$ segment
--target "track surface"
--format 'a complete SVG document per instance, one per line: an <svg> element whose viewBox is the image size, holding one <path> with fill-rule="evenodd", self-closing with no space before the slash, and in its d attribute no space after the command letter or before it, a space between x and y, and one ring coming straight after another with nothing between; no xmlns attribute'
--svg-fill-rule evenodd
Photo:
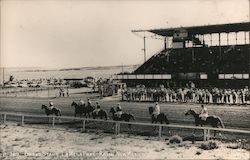
<svg viewBox="0 0 250 160"><path fill-rule="evenodd" d="M215 115L221 117L222 121L223 121L226 128L234 128L239 129L250 130L250 106L240 106L218 105L205 105L208 109L210 115ZM44 110L41 110L41 105L46 104L47 106L49 100L44 98L0 98L0 111L7 112L22 113L26 114L45 115ZM194 118L191 116L186 116L184 115L187 110L191 108L198 112L200 109L200 104L168 103L160 103L161 108L161 112L166 113L171 124L190 125L194 125ZM148 107L154 105L154 103L144 102L145 103L135 102L129 102L107 101L99 101L102 108L108 112L111 119L109 111L111 107L115 107L119 102L122 107L124 112L128 112L133 114L138 122L146 122L150 123L150 120L148 112ZM54 105L62 110L62 115L67 116L74 116L74 107L71 106L72 101L78 99L71 97L65 98L59 98L53 99ZM99 99L93 99L92 104ZM86 95L82 97L86 100Z"/></svg>

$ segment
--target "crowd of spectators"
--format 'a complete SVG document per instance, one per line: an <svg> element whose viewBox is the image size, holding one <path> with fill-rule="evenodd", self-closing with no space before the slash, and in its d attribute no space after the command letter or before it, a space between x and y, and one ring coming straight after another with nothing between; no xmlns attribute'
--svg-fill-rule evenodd
<svg viewBox="0 0 250 160"><path fill-rule="evenodd" d="M122 92L122 100L129 101L150 101L173 102L189 102L194 103L227 104L250 104L250 93L248 87L247 87L240 89L228 89L210 88L210 89L190 87L191 88L166 88L162 85L158 88L147 88L143 85L139 85L134 88L128 88Z"/></svg>

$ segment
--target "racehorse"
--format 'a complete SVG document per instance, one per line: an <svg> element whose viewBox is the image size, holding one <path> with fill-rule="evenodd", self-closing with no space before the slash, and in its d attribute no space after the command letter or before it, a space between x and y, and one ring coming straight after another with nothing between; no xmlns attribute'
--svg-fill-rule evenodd
<svg viewBox="0 0 250 160"><path fill-rule="evenodd" d="M166 124L169 124L169 121L167 117L164 113L160 113L156 118L153 114L154 110L154 107L150 107L148 108L149 112L150 116L151 114L151 122L154 123L160 122L162 125L164 121Z"/></svg>
<svg viewBox="0 0 250 160"><path fill-rule="evenodd" d="M105 110L101 109L98 113L94 112L92 112L93 119L100 117L98 118L102 119L104 117L107 121L107 112Z"/></svg>
<svg viewBox="0 0 250 160"><path fill-rule="evenodd" d="M79 105L75 102L73 101L71 105L72 106L76 107L75 108L75 118L77 114L80 114L80 118L81 116L84 112L84 116L87 118L88 116L90 118L91 113L94 111L94 107L91 105L86 105L88 106L83 105Z"/></svg>
<svg viewBox="0 0 250 160"><path fill-rule="evenodd" d="M118 121L124 121L129 122L131 120L135 120L134 116L132 114L128 113L123 113L122 112L121 117L119 117L115 114L116 112L114 108L113 107L110 109L110 113L112 113L112 116L113 120Z"/></svg>
<svg viewBox="0 0 250 160"><path fill-rule="evenodd" d="M129 122L131 120L135 120L134 116L132 114L128 113L122 113L120 117L119 118L116 114L115 115L116 111L113 107L110 109L110 113L112 113L112 119L115 121L122 121ZM130 131L131 129L131 124L128 124Z"/></svg>
<svg viewBox="0 0 250 160"><path fill-rule="evenodd" d="M82 117L82 115L84 112L86 117L86 111L85 113L86 110L85 104L81 105L78 105L74 100L71 105L72 106L76 107L75 108L75 116L74 114L75 118L77 114L81 115L79 116Z"/></svg>
<svg viewBox="0 0 250 160"><path fill-rule="evenodd" d="M55 107L51 110L52 109L48 109L50 108L45 105L42 105L41 109L45 109L45 112L48 117L50 114L55 114L57 116L61 116L61 112L60 109L59 109Z"/></svg>
<svg viewBox="0 0 250 160"><path fill-rule="evenodd" d="M211 125L212 127L219 128L218 124L219 125L220 124L222 128L226 128L225 127L220 117L212 115L207 117L206 120L202 120L200 116L199 118L199 114L194 111L195 110L190 109L185 113L186 117L188 115L192 115L195 119L195 124L196 126ZM216 134L216 130L214 130L214 137Z"/></svg>

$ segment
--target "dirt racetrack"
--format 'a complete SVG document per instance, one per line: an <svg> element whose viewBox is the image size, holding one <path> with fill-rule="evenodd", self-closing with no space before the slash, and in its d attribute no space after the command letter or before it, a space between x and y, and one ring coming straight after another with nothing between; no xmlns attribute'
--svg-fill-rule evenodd
<svg viewBox="0 0 250 160"><path fill-rule="evenodd" d="M226 128L232 128L237 129L250 130L250 115L249 111L250 107L249 105L240 106L230 105L205 105L208 109L210 115L215 115L220 116ZM5 112L10 112L28 114L41 115L45 115L44 110L41 110L41 104L48 104L49 99L43 98L0 98L0 111ZM107 111L109 115L109 120L111 117L109 111L111 107L115 107L119 102L122 107L124 112L128 112L133 114L136 118L135 122L143 122L150 123L150 118L148 112L148 107L154 105L154 103L145 102L141 103L139 102L123 102L112 100L113 101L108 101L104 99L100 100L96 94L90 94L82 96L86 101L87 97L91 97L93 104L97 101L99 101L102 108ZM166 113L171 124L188 125L194 125L194 118L190 116L186 116L184 115L187 110L191 108L198 112L200 109L200 104L178 103L160 103L161 108L161 112ZM79 100L79 98L68 97L66 98L59 98L51 99L49 100L53 100L55 106L61 109L63 116L74 116L74 107L70 106L73 100ZM93 123L89 122L85 125L87 129L99 129L109 133L113 133L113 124L107 123ZM137 126L133 125L132 128L133 133L139 135L150 135L157 136L157 130L155 133L153 127L143 126ZM178 129L172 130L170 134L168 129L164 129L163 135L176 134L186 136L190 135L192 133L191 130ZM71 128L81 128L81 122L69 121L62 120L61 125L67 125ZM48 124L48 119L27 119L26 117L25 123ZM234 139L243 138L249 138L249 135L242 135L231 133L228 135ZM126 124L121 125L121 132L126 132L130 131ZM12 116L6 119L11 120ZM197 131L202 135L202 132Z"/></svg>
<svg viewBox="0 0 250 160"><path fill-rule="evenodd" d="M250 129L250 106L248 105L241 106L231 105L205 105L208 109L210 115L215 115L220 117L223 121L226 128ZM19 113L40 115L44 115L44 111L40 109L42 104L48 105L49 99L43 98L0 98L0 111L9 112ZM109 111L111 107L115 107L117 103L120 103L122 107L124 112L132 113L135 117L136 121L143 122L150 122L148 111L148 107L154 105L154 103L144 102L143 103L137 102L128 102L110 101L100 100L94 95L86 95L82 97L86 100L86 96L93 98L92 102L99 101L102 108L108 112L110 119L111 117ZM200 104L178 103L160 103L161 108L161 112L166 113L171 124L188 124L192 125L194 122L194 118L190 116L186 116L184 115L187 110L191 108L198 112L200 109ZM54 103L55 107L60 108L63 116L74 116L74 108L70 106L73 100L77 100L80 98L67 97L69 98L59 98L51 99Z"/></svg>

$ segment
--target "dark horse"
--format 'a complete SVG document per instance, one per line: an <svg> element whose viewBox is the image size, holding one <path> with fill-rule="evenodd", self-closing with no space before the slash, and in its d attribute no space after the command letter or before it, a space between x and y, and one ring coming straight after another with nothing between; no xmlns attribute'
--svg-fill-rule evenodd
<svg viewBox="0 0 250 160"><path fill-rule="evenodd" d="M194 111L195 110L190 109L185 113L186 117L188 115L192 115L195 119L195 124L196 126L211 125L212 127L219 128L218 124L219 125L220 124L222 128L225 128L223 123L220 117L212 115L207 117L206 120L202 120L200 116L199 118L199 114ZM216 130L214 130L214 137L216 134Z"/></svg>
<svg viewBox="0 0 250 160"><path fill-rule="evenodd" d="M57 116L61 116L61 112L60 109L54 107L51 111L51 109L48 109L50 108L45 105L42 105L41 109L45 109L45 112L47 116L51 114L55 114Z"/></svg>
<svg viewBox="0 0 250 160"><path fill-rule="evenodd" d="M93 119L98 118L99 116L100 119L105 118L107 121L107 112L105 110L101 109L98 113L94 112L92 112Z"/></svg>
<svg viewBox="0 0 250 160"><path fill-rule="evenodd" d="M122 112L121 117L119 117L115 114L116 112L114 108L113 107L110 109L110 113L112 113L112 116L113 120L118 121L124 121L129 122L131 120L135 120L135 119L133 115L128 113L123 113Z"/></svg>
<svg viewBox="0 0 250 160"><path fill-rule="evenodd" d="M154 123L160 122L162 125L164 121L166 124L169 124L169 121L167 117L164 113L160 113L156 118L153 114L154 110L154 107L150 107L148 108L149 112L150 116L151 114L151 122Z"/></svg>
<svg viewBox="0 0 250 160"><path fill-rule="evenodd" d="M77 114L81 115L79 116L82 117L82 114L87 112L84 111L86 110L85 105L86 104L82 105L78 105L74 100L71 105L72 106L76 107L75 108L75 115L74 115L76 118ZM85 115L86 117L86 114Z"/></svg>
<svg viewBox="0 0 250 160"><path fill-rule="evenodd" d="M112 119L115 121L122 121L129 122L131 120L135 120L134 116L132 114L128 113L122 113L120 117L119 118L116 114L115 115L116 111L113 107L110 109L110 113L112 113ZM129 129L131 130L131 124L128 124Z"/></svg>
<svg viewBox="0 0 250 160"><path fill-rule="evenodd" d="M90 112L91 114L94 110L94 107L91 105L86 105L88 106L82 105L78 105L77 103L73 101L71 105L72 106L76 107L75 108L75 118L77 114L79 114L81 118L82 115L83 113L86 118L89 117L90 119Z"/></svg>

